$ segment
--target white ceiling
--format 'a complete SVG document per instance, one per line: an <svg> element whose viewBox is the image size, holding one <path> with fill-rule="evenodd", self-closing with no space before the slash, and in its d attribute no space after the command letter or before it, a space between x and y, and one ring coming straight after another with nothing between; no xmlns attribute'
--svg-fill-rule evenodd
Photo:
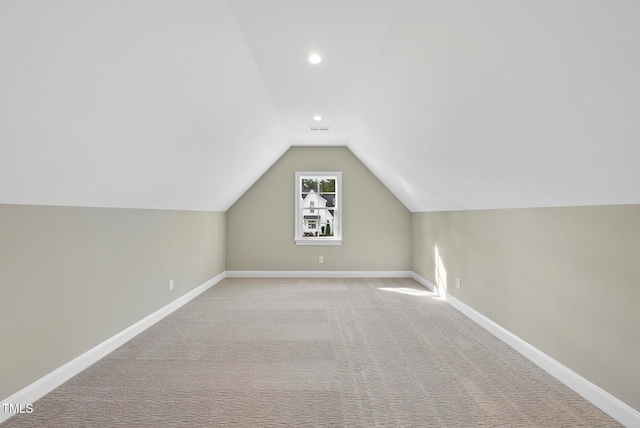
<svg viewBox="0 0 640 428"><path fill-rule="evenodd" d="M86 1L82 0L4 0L0 2L0 203L156 208L225 211L292 145L346 145L413 211L640 203L640 2L617 0L322 0L135 0ZM324 62L315 67L305 60L313 50L321 54ZM331 131L309 131L310 126L331 126ZM321 123L312 121L315 114L325 118Z"/></svg>

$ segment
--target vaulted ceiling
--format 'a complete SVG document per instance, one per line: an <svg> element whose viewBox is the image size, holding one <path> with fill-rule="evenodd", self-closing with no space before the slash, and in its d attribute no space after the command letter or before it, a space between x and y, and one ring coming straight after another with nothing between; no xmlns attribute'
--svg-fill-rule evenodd
<svg viewBox="0 0 640 428"><path fill-rule="evenodd" d="M108 0L3 0L0 4L0 203L206 210L225 211L292 145L346 145L413 211L640 203L640 3L635 0L322 0ZM322 55L322 63L313 66L306 60L312 51ZM330 131L311 131L314 126L330 127Z"/></svg>

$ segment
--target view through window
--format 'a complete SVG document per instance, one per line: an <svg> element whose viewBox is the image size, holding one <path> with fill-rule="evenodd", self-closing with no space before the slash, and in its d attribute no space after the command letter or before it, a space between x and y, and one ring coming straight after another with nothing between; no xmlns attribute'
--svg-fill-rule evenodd
<svg viewBox="0 0 640 428"><path fill-rule="evenodd" d="M341 236L340 203L341 173L337 172L327 173L297 172L296 177L296 242L303 241L311 242L330 241L339 241Z"/></svg>

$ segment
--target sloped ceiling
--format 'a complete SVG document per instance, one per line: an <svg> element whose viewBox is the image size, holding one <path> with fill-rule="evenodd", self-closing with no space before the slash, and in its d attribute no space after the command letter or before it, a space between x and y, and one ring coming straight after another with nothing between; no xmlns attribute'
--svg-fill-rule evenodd
<svg viewBox="0 0 640 428"><path fill-rule="evenodd" d="M346 145L413 211L640 203L640 25L639 1L383 0L184 0L88 1L78 0L5 0L0 3L0 203L183 209L225 211L292 145ZM324 61L315 67L306 60L311 51L320 53ZM329 126L331 131L310 131L309 126Z"/></svg>
<svg viewBox="0 0 640 428"><path fill-rule="evenodd" d="M243 193L291 146L227 1L123 0L87 1L83 0L29 1L0 1L0 202L5 203L199 210L225 210Z"/></svg>

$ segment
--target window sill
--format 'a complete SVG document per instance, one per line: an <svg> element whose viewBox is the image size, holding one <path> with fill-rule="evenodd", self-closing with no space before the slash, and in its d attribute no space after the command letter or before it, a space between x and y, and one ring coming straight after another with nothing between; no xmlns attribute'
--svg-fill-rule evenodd
<svg viewBox="0 0 640 428"><path fill-rule="evenodd" d="M335 245L342 245L342 238L330 238L326 239L320 238L299 238L294 240L296 245L318 246Z"/></svg>

